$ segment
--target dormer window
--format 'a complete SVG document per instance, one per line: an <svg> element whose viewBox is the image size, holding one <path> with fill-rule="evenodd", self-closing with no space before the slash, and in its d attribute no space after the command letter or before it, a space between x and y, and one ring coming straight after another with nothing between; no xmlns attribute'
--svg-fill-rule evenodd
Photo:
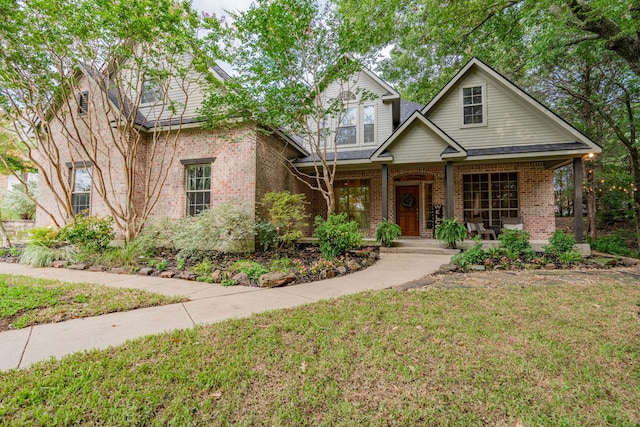
<svg viewBox="0 0 640 427"><path fill-rule="evenodd" d="M357 143L357 107L352 107L345 110L340 121L336 136L336 145L351 145Z"/></svg>
<svg viewBox="0 0 640 427"><path fill-rule="evenodd" d="M163 94L161 89L156 81L148 79L145 79L142 85L141 99L140 100L141 104L146 104L155 102L162 99Z"/></svg>
<svg viewBox="0 0 640 427"><path fill-rule="evenodd" d="M486 125L486 90L485 86L481 85L482 86L463 87L461 92L462 104L462 126L481 126Z"/></svg>
<svg viewBox="0 0 640 427"><path fill-rule="evenodd" d="M86 115L88 111L89 93L88 91L83 91L78 93L77 98L77 103L78 109L77 111L79 115Z"/></svg>

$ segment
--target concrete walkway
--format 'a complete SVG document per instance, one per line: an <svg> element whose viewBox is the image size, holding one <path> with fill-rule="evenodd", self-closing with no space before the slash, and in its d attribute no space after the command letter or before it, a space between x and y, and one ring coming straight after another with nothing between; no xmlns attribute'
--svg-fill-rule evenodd
<svg viewBox="0 0 640 427"><path fill-rule="evenodd" d="M435 272L441 265L449 262L450 255L392 254L384 253L374 265L360 272L322 281L269 289L237 286L231 287L181 280L51 268L36 269L17 264L0 263L0 273L21 275L72 282L86 282L115 287L142 289L168 295L181 295L190 298L189 302L141 309L30 327L18 330L0 333L0 370L25 367L51 357L60 357L74 352L119 345L130 339L171 330L189 328L195 325L212 323L231 318L246 317L254 313L291 307L364 291L390 288Z"/></svg>

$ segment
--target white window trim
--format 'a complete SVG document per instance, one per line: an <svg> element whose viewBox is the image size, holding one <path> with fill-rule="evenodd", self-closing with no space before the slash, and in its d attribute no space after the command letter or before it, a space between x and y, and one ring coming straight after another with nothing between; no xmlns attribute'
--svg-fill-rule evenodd
<svg viewBox="0 0 640 427"><path fill-rule="evenodd" d="M471 84L465 85L460 87L459 92L459 122L460 128L487 127L488 125L487 90L485 82L480 84ZM482 123L478 123L466 124L464 122L464 94L463 96L464 89L473 88L476 87L481 87L482 93L482 105L483 119Z"/></svg>
<svg viewBox="0 0 640 427"><path fill-rule="evenodd" d="M355 125L356 131L356 141L352 144L346 144L336 145L341 149L349 149L358 148L362 146L375 146L379 145L378 131L379 123L379 104L372 102L359 104L351 106L345 108L345 112L349 108L356 108L356 121ZM369 106L374 107L374 138L373 142L364 142L364 108ZM338 129L340 128L340 123L336 117L329 120L332 125L330 128L332 138L337 136Z"/></svg>
<svg viewBox="0 0 640 427"><path fill-rule="evenodd" d="M373 146L378 145L378 111L379 109L375 103L365 103L360 106L361 115L362 131L362 140L361 144L367 146ZM365 135L364 128L365 125L364 120L364 111L365 107L374 107L374 121L373 125L374 131L374 135L373 142L365 142L364 139Z"/></svg>

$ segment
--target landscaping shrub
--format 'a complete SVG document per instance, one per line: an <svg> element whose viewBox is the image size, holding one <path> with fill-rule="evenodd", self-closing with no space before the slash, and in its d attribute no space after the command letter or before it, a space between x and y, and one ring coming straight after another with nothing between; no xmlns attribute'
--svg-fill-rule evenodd
<svg viewBox="0 0 640 427"><path fill-rule="evenodd" d="M348 221L346 213L331 214L326 221L320 216L316 217L315 222L316 228L313 235L318 238L321 252L326 259L333 259L360 245L362 241L363 237L358 225L355 221Z"/></svg>
<svg viewBox="0 0 640 427"><path fill-rule="evenodd" d="M137 264L141 257L145 256L146 254L142 247L137 240L127 243L121 247L110 247L95 257L93 259L96 264L101 264L109 266L133 266Z"/></svg>
<svg viewBox="0 0 640 427"><path fill-rule="evenodd" d="M535 252L533 251L529 240L530 236L528 232L521 230L513 230L503 229L501 233L498 237L501 247L504 251L506 256L513 260L518 259L525 261L535 257Z"/></svg>
<svg viewBox="0 0 640 427"><path fill-rule="evenodd" d="M382 222L376 229L376 240L386 247L391 247L393 240L397 239L401 234L401 228L398 224L390 223L385 217Z"/></svg>
<svg viewBox="0 0 640 427"><path fill-rule="evenodd" d="M265 194L262 200L262 204L267 210L270 222L274 225L277 233L277 239L280 247L289 247L302 236L302 230L308 225L306 221L305 207L306 203L304 194L293 194L288 191L282 191L280 192L269 192Z"/></svg>
<svg viewBox="0 0 640 427"><path fill-rule="evenodd" d="M621 236L617 235L611 235L607 236L603 236L590 243L593 250L616 255L627 256L638 256L638 253L629 248L626 244L625 240Z"/></svg>
<svg viewBox="0 0 640 427"><path fill-rule="evenodd" d="M35 217L36 207L36 203L28 196L35 197L37 190L37 181L27 181L27 188L28 194L26 193L23 184L14 184L5 196L2 204L4 208L12 211L22 219L32 219Z"/></svg>
<svg viewBox="0 0 640 427"><path fill-rule="evenodd" d="M278 235L275 226L271 222L258 220L255 226L256 240L255 245L257 250L265 252L278 246Z"/></svg>
<svg viewBox="0 0 640 427"><path fill-rule="evenodd" d="M544 250L545 258L550 262L558 262L564 265L572 265L582 260L582 255L574 249L576 242L574 236L566 233L560 230L556 230L549 239L549 245L545 246Z"/></svg>
<svg viewBox="0 0 640 427"><path fill-rule="evenodd" d="M37 244L28 244L21 253L20 258L20 263L39 268L51 266L52 262L60 260L71 262L75 261L75 254L73 250L70 246L66 246L58 248L52 248Z"/></svg>
<svg viewBox="0 0 640 427"><path fill-rule="evenodd" d="M92 252L103 252L114 238L115 234L113 227L113 217L108 217L100 218L97 216L77 216L73 222L60 229L58 234L59 240L64 241L79 247L81 251Z"/></svg>
<svg viewBox="0 0 640 427"><path fill-rule="evenodd" d="M58 243L58 231L50 227L35 227L29 230L29 234L28 243L30 244L43 246L47 247L51 247Z"/></svg>
<svg viewBox="0 0 640 427"><path fill-rule="evenodd" d="M448 248L456 248L456 242L463 241L467 235L466 227L455 218L448 219L443 219L437 227L436 230L436 238L441 241L447 243Z"/></svg>
<svg viewBox="0 0 640 427"><path fill-rule="evenodd" d="M246 274L252 280L257 280L261 276L269 272L270 271L258 263L254 261L248 260L239 260L234 263L231 267L232 272L242 272Z"/></svg>
<svg viewBox="0 0 640 427"><path fill-rule="evenodd" d="M469 267L474 264L484 264L486 258L486 254L482 247L482 243L480 237L476 236L474 239L474 245L470 248L461 252L461 253L454 255L451 260L453 264L455 264L465 269Z"/></svg>
<svg viewBox="0 0 640 427"><path fill-rule="evenodd" d="M284 272L287 273L295 269L294 262L290 258L286 257L276 258L272 260L270 266L269 270L272 271Z"/></svg>

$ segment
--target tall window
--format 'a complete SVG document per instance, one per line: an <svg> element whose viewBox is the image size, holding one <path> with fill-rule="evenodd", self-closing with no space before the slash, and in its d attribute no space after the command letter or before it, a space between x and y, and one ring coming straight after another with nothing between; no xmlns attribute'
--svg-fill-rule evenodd
<svg viewBox="0 0 640 427"><path fill-rule="evenodd" d="M199 165L189 165L186 170L187 180L186 184L187 204L187 216L193 216L210 207L211 185L211 164L201 164Z"/></svg>
<svg viewBox="0 0 640 427"><path fill-rule="evenodd" d="M463 176L463 189L464 215L466 219L473 217L482 217L484 221L491 225L501 226L500 217L518 217L519 206L518 205L518 181L516 172L501 172L503 173L480 174L469 174Z"/></svg>
<svg viewBox="0 0 640 427"><path fill-rule="evenodd" d="M142 90L140 102L143 104L155 102L161 99L163 95L162 91L157 82L149 79L145 79L142 85Z"/></svg>
<svg viewBox="0 0 640 427"><path fill-rule="evenodd" d="M357 107L352 107L345 110L342 117L337 131L336 138L336 145L343 145L356 144L357 140Z"/></svg>
<svg viewBox="0 0 640 427"><path fill-rule="evenodd" d="M87 114L88 111L89 93L88 91L78 92L77 100L78 110L78 114L83 115Z"/></svg>
<svg viewBox="0 0 640 427"><path fill-rule="evenodd" d="M72 206L74 214L78 214L84 211L88 211L90 207L91 174L91 171L90 167L77 167L71 169L73 181L72 192Z"/></svg>
<svg viewBox="0 0 640 427"><path fill-rule="evenodd" d="M467 87L462 89L463 119L463 125L472 125L476 124L481 125L486 124L485 117L483 86L476 86L474 87Z"/></svg>
<svg viewBox="0 0 640 427"><path fill-rule="evenodd" d="M375 107L371 105L372 106L364 106L363 110L364 122L364 127L363 131L364 139L364 143L375 143Z"/></svg>
<svg viewBox="0 0 640 427"><path fill-rule="evenodd" d="M338 213L346 213L349 219L358 223L361 229L368 229L370 223L369 218L370 196L370 187L369 180L357 180L351 180L337 181L335 185L336 195L338 199L337 208Z"/></svg>

